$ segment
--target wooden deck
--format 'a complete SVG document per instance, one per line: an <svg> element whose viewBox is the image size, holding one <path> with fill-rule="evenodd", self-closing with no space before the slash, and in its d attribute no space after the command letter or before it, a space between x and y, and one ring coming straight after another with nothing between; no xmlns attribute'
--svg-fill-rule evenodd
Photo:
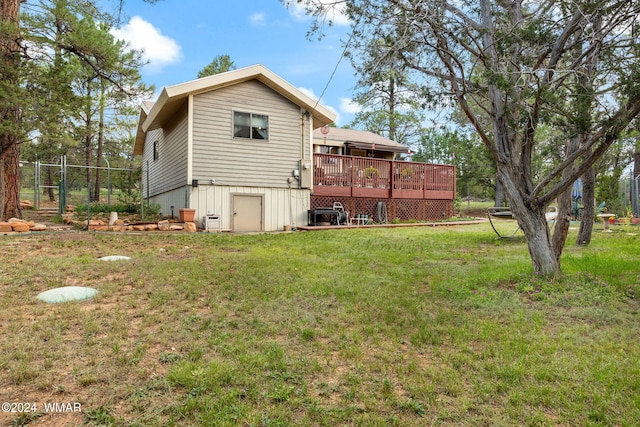
<svg viewBox="0 0 640 427"><path fill-rule="evenodd" d="M314 170L313 181L313 195L319 197L372 198L379 199L416 199L439 200L454 200L456 196L456 172L454 166L436 164L385 160L372 158L323 154L315 153L313 163Z"/></svg>

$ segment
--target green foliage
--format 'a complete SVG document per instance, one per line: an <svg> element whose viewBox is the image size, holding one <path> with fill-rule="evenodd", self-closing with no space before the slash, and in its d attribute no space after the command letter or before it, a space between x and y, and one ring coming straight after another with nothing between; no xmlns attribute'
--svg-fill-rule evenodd
<svg viewBox="0 0 640 427"><path fill-rule="evenodd" d="M495 168L492 163L487 150L475 136L458 130L433 129L423 132L420 144L412 157L412 161L451 164L456 165L457 177L457 186L458 197L493 198L495 189Z"/></svg>
<svg viewBox="0 0 640 427"><path fill-rule="evenodd" d="M371 165L364 170L364 177L368 179L373 179L378 177L379 175L379 170Z"/></svg>
<svg viewBox="0 0 640 427"><path fill-rule="evenodd" d="M197 77L201 78L225 72L236 69L235 63L231 59L231 57L227 54L219 55L214 58L211 63L210 63L198 72Z"/></svg>
<svg viewBox="0 0 640 427"><path fill-rule="evenodd" d="M90 211L92 214L101 213L115 212L122 213L139 213L139 205L119 204L114 204L108 205L104 203L95 202L90 204ZM76 207L76 212L81 213L87 213L87 203L83 204L78 204Z"/></svg>

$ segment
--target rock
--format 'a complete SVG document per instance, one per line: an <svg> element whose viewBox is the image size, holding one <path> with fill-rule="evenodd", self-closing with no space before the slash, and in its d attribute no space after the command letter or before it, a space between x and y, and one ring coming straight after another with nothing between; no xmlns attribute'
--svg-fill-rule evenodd
<svg viewBox="0 0 640 427"><path fill-rule="evenodd" d="M159 229L157 228L159 228L157 224L149 224L145 225L145 231L154 231Z"/></svg>
<svg viewBox="0 0 640 427"><path fill-rule="evenodd" d="M158 227L160 231L169 231L171 226L168 220L158 221Z"/></svg>
<svg viewBox="0 0 640 427"><path fill-rule="evenodd" d="M113 225L116 226L124 226L126 222L121 219L117 219L114 223Z"/></svg>
<svg viewBox="0 0 640 427"><path fill-rule="evenodd" d="M12 232L13 230L13 229L10 223L6 222L0 222L0 232Z"/></svg>
<svg viewBox="0 0 640 427"><path fill-rule="evenodd" d="M74 219L73 218L74 214L70 213L65 213L67 214L62 214L62 217L64 224L72 224L74 223Z"/></svg>
<svg viewBox="0 0 640 427"><path fill-rule="evenodd" d="M197 227L195 223L193 222L185 222L184 226L184 230L187 232L197 232Z"/></svg>
<svg viewBox="0 0 640 427"><path fill-rule="evenodd" d="M29 232L30 230L30 226L28 223L24 222L12 222L10 224L14 232Z"/></svg>
<svg viewBox="0 0 640 427"><path fill-rule="evenodd" d="M170 228L171 231L179 231L184 230L184 226L178 225L171 225Z"/></svg>
<svg viewBox="0 0 640 427"><path fill-rule="evenodd" d="M145 225L134 225L133 228L133 230L138 231L145 231L146 227Z"/></svg>
<svg viewBox="0 0 640 427"><path fill-rule="evenodd" d="M108 225L113 226L118 219L118 213L116 212L111 212L110 215L110 217Z"/></svg>
<svg viewBox="0 0 640 427"><path fill-rule="evenodd" d="M20 200L20 205L21 209L32 209L33 207L34 206L32 201L28 200L22 200L21 202Z"/></svg>
<svg viewBox="0 0 640 427"><path fill-rule="evenodd" d="M37 222L34 226L30 227L30 231L44 231L47 229L46 225L38 223Z"/></svg>

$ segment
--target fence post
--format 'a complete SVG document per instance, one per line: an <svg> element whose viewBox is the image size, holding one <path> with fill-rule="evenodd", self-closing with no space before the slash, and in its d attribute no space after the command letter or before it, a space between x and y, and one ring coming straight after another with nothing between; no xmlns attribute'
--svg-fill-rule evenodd
<svg viewBox="0 0 640 427"><path fill-rule="evenodd" d="M38 211L40 208L40 161L36 159L35 166L35 170L34 174L35 176L34 197L34 203Z"/></svg>
<svg viewBox="0 0 640 427"><path fill-rule="evenodd" d="M107 205L109 212L110 210L110 201L111 191L110 174L110 170L111 170L109 161L107 160L109 159L104 158L104 159L107 164L107 186L108 194Z"/></svg>

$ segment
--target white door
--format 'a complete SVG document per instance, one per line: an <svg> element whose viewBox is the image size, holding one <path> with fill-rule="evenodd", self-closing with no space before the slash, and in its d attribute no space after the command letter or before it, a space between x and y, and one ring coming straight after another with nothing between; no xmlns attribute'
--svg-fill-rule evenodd
<svg viewBox="0 0 640 427"><path fill-rule="evenodd" d="M233 195L233 231L240 232L259 231L263 231L263 195Z"/></svg>

